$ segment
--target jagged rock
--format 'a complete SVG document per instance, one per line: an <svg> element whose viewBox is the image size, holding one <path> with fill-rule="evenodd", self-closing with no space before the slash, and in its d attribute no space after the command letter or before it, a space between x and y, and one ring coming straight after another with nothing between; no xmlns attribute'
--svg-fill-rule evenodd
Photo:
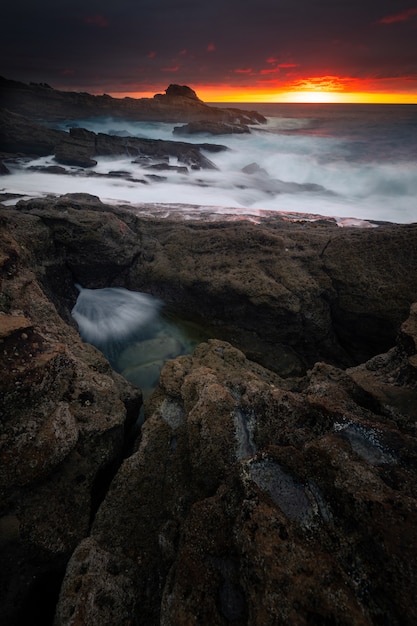
<svg viewBox="0 0 417 626"><path fill-rule="evenodd" d="M85 129L79 128L71 128L69 133L65 133L62 137L61 141L55 146L54 152L56 161L64 165L70 165L85 168L94 167L97 163L96 159L91 158L97 154L95 137L96 139L96 134Z"/></svg>
<svg viewBox="0 0 417 626"><path fill-rule="evenodd" d="M25 153L31 155L36 155L43 156L54 153L56 144L67 134L57 130L49 129L19 114L13 113L0 108L0 150L5 152L14 153Z"/></svg>
<svg viewBox="0 0 417 626"><path fill-rule="evenodd" d="M57 626L82 618L91 622L100 610L104 587L109 607L120 607L119 597L125 598L126 606L117 612L119 620L127 619L126 609L146 624L225 623L250 624L326 623L371 625L384 619L392 623L413 624L417 616L413 601L417 572L414 568L417 512L416 507L415 436L404 422L392 422L392 408L355 384L355 369L348 373L319 363L308 376L304 391L291 391L281 379L248 360L229 344L215 340L199 346L193 356L181 357L164 365L159 386L146 407L147 417L137 451L123 465L98 512L89 539L83 540L68 568L57 609ZM101 610L100 623L112 623ZM417 399L416 386L407 389ZM105 556L97 560L97 549ZM398 348L398 358L405 359Z"/></svg>
<svg viewBox="0 0 417 626"><path fill-rule="evenodd" d="M165 91L167 97L185 97L201 101L197 96L196 92L187 86L183 86L175 84L171 84Z"/></svg>
<svg viewBox="0 0 417 626"><path fill-rule="evenodd" d="M87 93L63 92L41 84L26 84L0 77L0 89L2 106L10 111L40 120L84 119L99 116L109 116L142 121L188 122L192 120L209 119L228 122L240 121L242 123L265 123L267 119L256 111L244 111L234 108L221 108L210 106L201 101L189 86L170 85L164 94L158 94L154 97L137 99L127 97L123 99L112 98L108 95L96 96Z"/></svg>
<svg viewBox="0 0 417 626"><path fill-rule="evenodd" d="M88 533L90 521L115 468L122 456L127 431L136 419L140 405L140 392L112 371L104 358L93 347L82 344L76 330L61 318L42 286L42 281L48 282L48 272L56 271L61 290L69 295L73 289L71 278L55 256L55 245L48 235L49 229L40 217L21 216L14 228L3 213L0 224L1 266L0 331L1 400L0 471L1 617L2 623L42 623L53 606L67 560L80 540ZM53 259L55 266L53 271L49 262Z"/></svg>
<svg viewBox="0 0 417 626"><path fill-rule="evenodd" d="M61 166L55 165L51 165L47 166L30 166L28 169L32 171L38 171L60 175L69 173L67 169Z"/></svg>
<svg viewBox="0 0 417 626"><path fill-rule="evenodd" d="M0 160L0 175L5 175L10 173L9 170L5 164Z"/></svg>
<svg viewBox="0 0 417 626"><path fill-rule="evenodd" d="M265 177L270 177L265 169L260 167L256 162L253 162L244 167L243 167L241 171L246 174L253 175L255 175Z"/></svg>
<svg viewBox="0 0 417 626"><path fill-rule="evenodd" d="M88 194L70 194L57 198L34 199L0 209L1 272L0 315L1 400L0 529L2 541L1 619L6 623L50 623L60 588L55 624L136 622L150 624L200 623L271 624L415 624L415 608L417 527L416 424L417 388L414 362L416 351L416 225L385 225L369 229L340 229L333 223L290 223L277 216L251 223L190 221L172 217L158 220L151 207L110 207ZM122 461L126 430L137 416L139 393L114 373L97 350L81 342L70 314L77 295L75 281L87 288L121 286L158 295L167 302L170 311L203 322L213 338L190 354L165 363L157 388L145 405L145 422L132 453Z"/></svg>
<svg viewBox="0 0 417 626"><path fill-rule="evenodd" d="M223 146L215 144L189 144L185 142L144 139L132 137L123 137L92 132L82 128L71 128L69 133L48 128L28 118L5 111L0 110L0 151L15 153L24 153L43 156L53 154L59 164L88 168L97 164L94 157L116 155L129 155L133 158L145 157L157 160L163 158L176 157L180 162L190 166L194 169L215 169L214 165L201 151L214 153L227 149Z"/></svg>
<svg viewBox="0 0 417 626"><path fill-rule="evenodd" d="M223 223L183 222L172 220L170 228L166 223L144 222L141 227L143 248L141 259L132 278L138 290L149 290L173 304L184 316L191 313L203 320L215 320L217 337L231 340L251 358L284 375L299 375L318 360L326 360L347 366L364 361L379 352L387 350L393 345L400 324L406 317L411 303L417 298L415 253L417 226L389 226L367 229L342 229L333 224L290 223L275 216L257 225L246 222ZM400 266L395 261L399 249L404 250Z"/></svg>

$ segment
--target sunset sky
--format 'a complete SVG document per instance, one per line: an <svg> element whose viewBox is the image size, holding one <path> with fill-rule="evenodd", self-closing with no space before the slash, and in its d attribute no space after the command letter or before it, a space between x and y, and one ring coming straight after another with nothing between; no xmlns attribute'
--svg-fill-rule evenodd
<svg viewBox="0 0 417 626"><path fill-rule="evenodd" d="M26 82L45 82L58 89L82 91L98 94L107 93L117 97L141 97L163 92L170 83L190 85L204 101L381 102L417 103L417 0L346 0L116 0L38 0L13 0L3 5L0 21L0 76Z"/></svg>

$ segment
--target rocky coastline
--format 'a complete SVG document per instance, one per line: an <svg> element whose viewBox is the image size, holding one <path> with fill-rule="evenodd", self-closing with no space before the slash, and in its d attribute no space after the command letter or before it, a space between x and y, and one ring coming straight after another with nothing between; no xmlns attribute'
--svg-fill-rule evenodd
<svg viewBox="0 0 417 626"><path fill-rule="evenodd" d="M412 626L416 623L417 551L417 224L367 223L368 228L341 227L331 218L309 220L262 212L254 220L215 214L193 206L182 212L169 205L106 204L91 194L71 194L19 200L12 206L4 193L0 200L0 622L9 626L142 625L323 626ZM9 160L54 154L57 174L69 164L88 172L98 156L125 154L145 162L156 176L175 157L179 168L212 168L207 153L223 146L101 135L77 127L64 133L45 122L100 114L186 123L175 134L242 132L263 119L255 113L206 106L189 87L171 85L165 93L143 101L58 92L45 85L25 85L1 79L0 152L5 158L0 173L6 173ZM167 360L156 387L149 397L111 368L99 350L82 340L71 312L79 294L77 286L90 289L118 287L159 297L170 314L204 329L206 337L191 353Z"/></svg>
<svg viewBox="0 0 417 626"><path fill-rule="evenodd" d="M96 96L86 93L59 91L45 84L27 84L0 77L0 101L3 108L21 115L40 120L52 121L105 116L142 121L186 122L204 120L232 124L254 124L265 123L265 118L256 111L244 111L237 108L221 108L205 104L189 86L170 84L163 94L157 94L152 98L113 98L108 95Z"/></svg>
<svg viewBox="0 0 417 626"><path fill-rule="evenodd" d="M270 216L258 222L190 219L124 206L108 206L93 196L70 195L28 200L0 210L2 279L0 324L2 369L1 476L1 623L66 624L408 624L415 624L417 488L416 457L417 389L417 226L383 224L375 228L339 228L333 221L299 222ZM141 404L141 391L116 374L96 348L82 342L70 313L77 296L75 282L90 288L116 286L158 295L176 313L206 326L211 337L191 354L167 361L154 394L145 402L145 422L138 436L133 427Z"/></svg>
<svg viewBox="0 0 417 626"><path fill-rule="evenodd" d="M159 140L103 134L72 126L68 132L53 127L59 120L86 119L93 117L113 117L137 121L186 122L181 126L175 127L173 134L185 136L194 134L219 136L229 134L250 132L249 124L264 124L267 120L255 111L245 111L233 108L219 108L208 105L201 101L193 90L186 86L170 85L164 94L156 94L154 98L135 99L131 98L117 99L111 97L58 91L46 85L28 85L0 77L0 175L8 172L7 165L2 162L15 163L24 158L53 155L56 165L50 166L48 171L68 174L64 166L78 167L87 170L97 164L96 157L121 155L131 157L132 161L148 167L150 171L149 178L133 182L148 183L152 176L151 170L165 171L176 168L182 173L192 170L216 168L206 155L227 149L220 144L208 143L189 143L182 141ZM178 166L169 166L170 156L178 161Z"/></svg>

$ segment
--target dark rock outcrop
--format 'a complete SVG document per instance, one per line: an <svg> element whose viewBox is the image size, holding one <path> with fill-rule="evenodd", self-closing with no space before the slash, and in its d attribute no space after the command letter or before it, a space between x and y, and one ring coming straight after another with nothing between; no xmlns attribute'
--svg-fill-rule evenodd
<svg viewBox="0 0 417 626"><path fill-rule="evenodd" d="M62 139L67 134L62 131L47 128L31 119L0 108L0 152L43 156L54 154L55 147Z"/></svg>
<svg viewBox="0 0 417 626"><path fill-rule="evenodd" d="M9 174L10 173L9 170L5 164L0 160L0 176L3 175Z"/></svg>
<svg viewBox="0 0 417 626"><path fill-rule="evenodd" d="M333 223L292 223L275 216L255 223L187 221L157 218L150 208L109 207L92 196L80 194L26 201L0 211L1 272L0 330L2 369L0 454L1 620L7 624L50 623L56 606L55 626L83 623L104 625L133 624L370 624L385 623L410 626L415 623L417 488L416 457L417 351L416 225L384 225L371 229L340 229ZM96 349L81 342L70 314L76 296L75 281L86 287L121 286L160 295L174 312L203 321L214 337L191 354L166 363L158 387L145 405L145 424L134 448L123 461L127 432L137 414L140 394L114 372Z"/></svg>
<svg viewBox="0 0 417 626"><path fill-rule="evenodd" d="M348 366L363 361L393 345L398 327L408 314L410 305L417 296L415 279L417 263L416 241L417 227L393 225L367 229L341 229L334 222L314 223L290 222L274 216L257 226L241 220L225 225L218 222L178 223L172 218L171 228L167 228L167 222L146 221L141 225L143 251L131 279L137 289L152 292L170 302L184 315L190 312L201 319L215 321L216 335L237 345L251 358L285 375L297 375L320 359Z"/></svg>
<svg viewBox="0 0 417 626"><path fill-rule="evenodd" d="M189 87L184 85L171 84L166 90L164 94L168 97L176 97L189 98L201 102L196 93L196 92ZM160 93L154 97L161 98Z"/></svg>
<svg viewBox="0 0 417 626"><path fill-rule="evenodd" d="M41 120L83 119L91 117L104 116L121 117L134 120L177 122L206 119L228 122L237 122L251 124L264 123L266 119L255 111L245 111L234 108L221 108L207 105L199 99L193 90L186 86L170 85L164 94L158 94L153 98L113 98L108 95L96 96L87 93L67 92L56 90L42 84L26 84L0 77L0 98L1 106L13 112L29 117Z"/></svg>
<svg viewBox="0 0 417 626"><path fill-rule="evenodd" d="M95 133L82 128L72 128L68 132L48 128L28 118L0 109L0 152L22 155L23 154L43 156L53 154L58 163L86 168L94 166L96 162L93 157L115 155L129 155L134 159L140 157L156 159L175 157L182 163L194 169L206 168L211 169L215 166L202 152L209 152L213 153L227 149L220 145L214 144L190 144L183 142L124 137Z"/></svg>
<svg viewBox="0 0 417 626"><path fill-rule="evenodd" d="M141 398L140 392L111 370L107 362L97 350L82 343L74 327L63 321L42 283L48 284L54 273L59 290L52 299L64 293L70 298L74 288L63 261L55 258L56 248L48 227L39 217L19 215L15 239L10 221L2 214L0 226L1 250L0 347L1 380L0 490L1 597L0 620L4 624L47 623L47 617L53 607L67 560L79 542L87 533L96 509L123 454L126 434L138 416Z"/></svg>
<svg viewBox="0 0 417 626"><path fill-rule="evenodd" d="M72 194L55 199L36 199L19 203L19 211L39 216L48 226L60 250L65 249L65 263L75 281L86 287L115 286L118 279L130 288L151 293L169 303L181 315L214 324L217 337L231 341L251 358L285 376L301 374L319 359L346 366L356 364L390 348L394 343L399 325L407 317L411 303L417 299L416 273L417 263L417 225L386 225L375 228L340 228L330 220L319 223L290 222L272 215L257 225L246 221L230 222L183 221L174 216L162 220L152 219L152 207L139 209L108 207L92 196ZM112 240L106 235L108 227L112 229ZM137 247L137 238L139 231L141 246Z"/></svg>
<svg viewBox="0 0 417 626"><path fill-rule="evenodd" d="M159 387L147 406L148 415L137 452L124 462L97 514L89 537L79 545L68 566L57 610L56 625L64 625L81 618L95 624L129 623L135 616L139 623L158 624L372 624L381 622L412 625L417 617L414 601L417 572L415 567L417 523L415 457L417 450L415 430L396 400L380 401L378 390L387 386L417 404L416 371L408 388L398 378L408 366L399 348L384 357L384 371L376 374L374 361L362 367L375 385L362 387L359 370L344 371L318 363L307 378L303 392L286 390L279 378L246 360L243 354L226 343L215 341L200 345L192 357L183 357L167 364L161 374Z"/></svg>

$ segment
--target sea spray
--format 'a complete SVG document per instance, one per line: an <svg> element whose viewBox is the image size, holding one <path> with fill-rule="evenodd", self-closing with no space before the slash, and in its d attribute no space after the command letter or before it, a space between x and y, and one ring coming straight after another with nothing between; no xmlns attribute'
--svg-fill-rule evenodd
<svg viewBox="0 0 417 626"><path fill-rule="evenodd" d="M97 165L87 170L67 166L63 174L47 168L57 164L52 155L30 161L24 160L7 163L10 174L1 177L4 192L33 195L85 192L99 196L103 202L144 203L169 203L216 206L219 211L232 207L238 215L261 209L280 212L311 213L334 217L407 223L416 221L415 199L417 194L417 140L415 107L395 105L323 105L269 104L259 108L260 112L269 116L268 124L254 126L250 134L215 137L196 135L187 136L187 143L220 143L227 147L226 151L208 155L218 169L179 171L175 168L155 170L129 156L96 157ZM95 118L61 123L61 128L78 125L97 132L129 135L151 139L174 139L172 132L174 124ZM178 165L176 159L170 158L169 167ZM246 169L255 163L258 169Z"/></svg>
<svg viewBox="0 0 417 626"><path fill-rule="evenodd" d="M126 343L131 341L133 337L149 333L149 328L156 319L162 303L153 297L143 293L133 292L123 288L84 289L77 285L80 292L76 303L72 311L72 316L76 320L82 339L100 349L110 361L114 360L115 356L123 347Z"/></svg>
<svg viewBox="0 0 417 626"><path fill-rule="evenodd" d="M192 352L196 345L207 337L203 331L191 325L184 324L163 314L163 302L151 295L119 288L86 289L77 284L80 293L72 310L72 316L77 322L80 335L84 341L93 345L101 351L115 370L142 389L145 398L150 394L157 384L160 372L165 362L169 359Z"/></svg>

